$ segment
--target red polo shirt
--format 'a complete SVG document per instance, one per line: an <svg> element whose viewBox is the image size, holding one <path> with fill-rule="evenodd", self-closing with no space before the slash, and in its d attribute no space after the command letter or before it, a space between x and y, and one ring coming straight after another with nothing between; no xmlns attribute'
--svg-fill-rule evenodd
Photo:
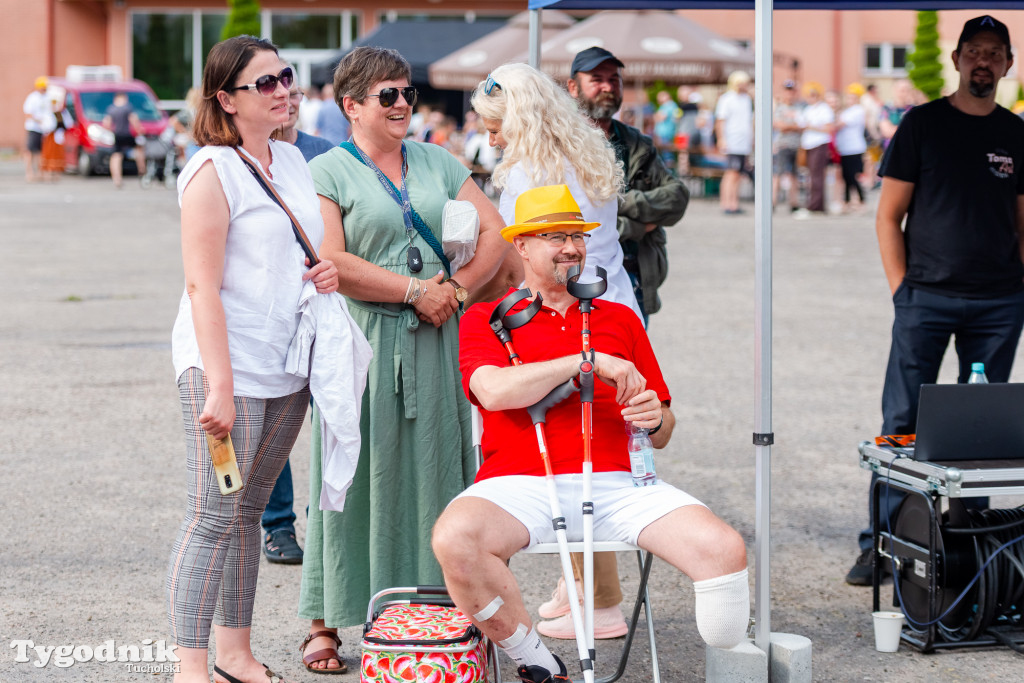
<svg viewBox="0 0 1024 683"><path fill-rule="evenodd" d="M485 459L476 480L507 475L544 475L533 424L525 408L493 412L480 408L484 420L483 451ZM661 400L667 402L671 398L647 336L639 319L630 308L614 302L595 300L590 315L591 347L599 352L632 361ZM572 355L580 357L582 346L580 333L582 320L578 304L573 304L563 316L544 305L529 323L511 332L513 345L525 364ZM460 363L464 391L472 403L480 405L468 386L476 369L485 366L508 367L509 361L505 349L488 325L489 318L498 302L474 304L460 320ZM595 377L592 454L594 472L629 470L625 422L620 413L622 407L615 402L615 390ZM555 474L580 473L582 464L581 409L578 393L549 409L546 419L546 439ZM518 304L514 311L523 308L529 301Z"/></svg>

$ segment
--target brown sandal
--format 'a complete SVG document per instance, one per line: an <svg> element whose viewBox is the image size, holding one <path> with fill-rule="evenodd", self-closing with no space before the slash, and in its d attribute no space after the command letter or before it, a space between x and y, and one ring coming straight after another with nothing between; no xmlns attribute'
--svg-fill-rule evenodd
<svg viewBox="0 0 1024 683"><path fill-rule="evenodd" d="M304 655L302 660L307 671L318 674L342 674L347 672L348 668L345 662L341 657L337 649L343 643L336 633L326 630L320 630L307 635L300 646L299 651ZM330 637L337 645L333 648L325 648L309 654L305 654L305 649L312 639L319 637ZM335 659L341 664L338 668L315 668L311 666L314 662Z"/></svg>

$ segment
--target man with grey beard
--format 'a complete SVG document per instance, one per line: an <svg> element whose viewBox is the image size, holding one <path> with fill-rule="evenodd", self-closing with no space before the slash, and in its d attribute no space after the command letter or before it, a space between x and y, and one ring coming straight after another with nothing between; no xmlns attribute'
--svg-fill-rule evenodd
<svg viewBox="0 0 1024 683"><path fill-rule="evenodd" d="M1007 383L1024 321L1024 126L1024 121L995 103L995 88L1013 64L1008 28L987 14L967 21L951 57L960 77L956 92L910 110L903 118L889 146L880 173L883 178L876 223L882 262L895 310L891 347L882 395L883 435L915 434L920 385L935 382L950 337L955 337L960 382L966 382L974 364L981 363L990 382ZM870 527L860 533L861 554L845 580L854 585L872 584L872 531ZM882 529L904 495L881 490L889 508L880 510ZM975 498L966 500L967 506L984 507L988 501ZM881 567L886 574L890 569L888 561Z"/></svg>
<svg viewBox="0 0 1024 683"><path fill-rule="evenodd" d="M578 102L583 113L602 129L615 150L617 159L623 163L626 189L619 201L617 226L624 255L624 268L629 274L646 326L650 316L662 307L657 291L666 278L668 270L665 227L674 225L684 216L690 195L684 184L665 168L651 139L636 129L612 118L622 104L622 79L620 70L625 65L611 53L599 46L578 52L573 61L566 89Z"/></svg>

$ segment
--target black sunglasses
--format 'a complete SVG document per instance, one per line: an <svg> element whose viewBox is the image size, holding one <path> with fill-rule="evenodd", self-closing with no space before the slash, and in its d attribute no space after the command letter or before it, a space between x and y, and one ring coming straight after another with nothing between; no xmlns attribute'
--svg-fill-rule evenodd
<svg viewBox="0 0 1024 683"><path fill-rule="evenodd" d="M273 95L277 88L279 81L286 89L290 89L294 81L294 73L291 67L286 67L277 75L264 75L256 79L255 83L242 85L226 89L226 92L231 92L239 90L255 90L264 96L269 96Z"/></svg>
<svg viewBox="0 0 1024 683"><path fill-rule="evenodd" d="M378 94L372 95L367 95L367 97L377 97L381 106L385 108L393 106L397 101L399 91L409 106L414 106L417 100L418 94L417 88L413 86L406 86L401 88L387 87L382 89Z"/></svg>

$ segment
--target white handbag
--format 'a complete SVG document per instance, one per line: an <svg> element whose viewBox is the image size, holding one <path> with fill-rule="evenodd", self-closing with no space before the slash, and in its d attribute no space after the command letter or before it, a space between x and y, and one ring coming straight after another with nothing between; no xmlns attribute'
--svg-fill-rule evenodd
<svg viewBox="0 0 1024 683"><path fill-rule="evenodd" d="M442 217L442 249L451 263L451 269L450 276L454 276L457 270L468 262L474 255L478 238L480 221L478 212L473 204L469 201L449 200L444 205Z"/></svg>

